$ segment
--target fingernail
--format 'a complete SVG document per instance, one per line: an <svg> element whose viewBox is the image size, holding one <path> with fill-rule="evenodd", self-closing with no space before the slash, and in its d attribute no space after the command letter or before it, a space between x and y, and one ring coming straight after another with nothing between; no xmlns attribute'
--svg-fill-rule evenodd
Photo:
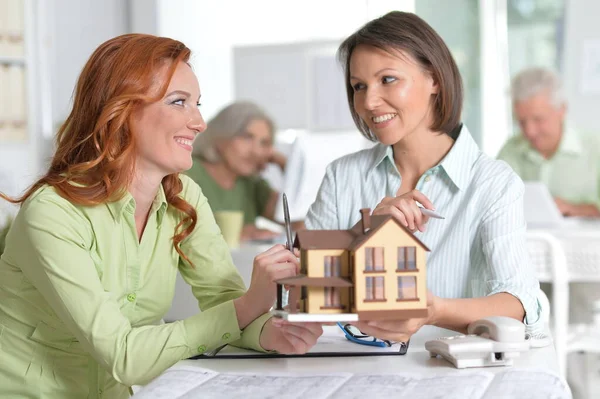
<svg viewBox="0 0 600 399"><path fill-rule="evenodd" d="M378 323L375 321L369 321L368 324L369 326L376 327L378 326Z"/></svg>
<svg viewBox="0 0 600 399"><path fill-rule="evenodd" d="M282 327L283 325L283 320L282 320L278 318L273 318L272 320L272 324L276 327Z"/></svg>

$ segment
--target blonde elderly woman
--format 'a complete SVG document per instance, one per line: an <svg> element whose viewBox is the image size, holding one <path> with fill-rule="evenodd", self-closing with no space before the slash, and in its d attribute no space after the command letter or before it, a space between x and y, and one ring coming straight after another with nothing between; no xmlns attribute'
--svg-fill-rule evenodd
<svg viewBox="0 0 600 399"><path fill-rule="evenodd" d="M249 102L236 102L225 107L208 123L206 131L195 141L193 153L193 166L187 173L202 189L213 211L240 210L244 212L244 227L242 231L242 240L257 240L271 238L279 234L256 227L255 222L257 217L262 216L275 222L275 208L279 194L258 174L269 163L274 163L284 170L287 158L273 149L273 144L275 129L273 121L267 113L256 104ZM303 228L303 222L297 222L292 226L295 230Z"/></svg>

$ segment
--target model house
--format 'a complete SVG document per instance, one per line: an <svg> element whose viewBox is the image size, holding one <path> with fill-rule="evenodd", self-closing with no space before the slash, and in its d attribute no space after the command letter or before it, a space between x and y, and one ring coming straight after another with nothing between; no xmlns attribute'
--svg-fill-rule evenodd
<svg viewBox="0 0 600 399"><path fill-rule="evenodd" d="M371 217L369 209L361 209L361 221L348 230L305 230L297 233L294 244L301 251L301 274L277 282L290 287L289 304L289 313L323 314L340 315L340 320L349 320L341 315L357 314L359 319L369 320L393 317L423 317L427 315L426 262L426 251L430 250L406 228L389 215ZM278 297L278 308L282 302Z"/></svg>

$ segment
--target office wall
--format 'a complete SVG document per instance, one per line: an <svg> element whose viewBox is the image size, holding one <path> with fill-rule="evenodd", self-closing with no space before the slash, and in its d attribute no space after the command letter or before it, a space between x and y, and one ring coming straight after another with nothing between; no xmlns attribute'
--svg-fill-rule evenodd
<svg viewBox="0 0 600 399"><path fill-rule="evenodd" d="M42 2L34 2L34 20L28 22L34 25L34 31L39 37L39 46L44 50L36 49L35 68L30 70L47 77L44 82L49 91L49 111L52 132L68 114L71 104L71 97L76 80L85 62L98 45L111 37L126 33L128 29L128 3L121 0L46 0ZM26 142L5 144L0 147L0 190L4 190L13 195L30 185L46 166L48 158L52 155L52 139L43 136L40 126L36 126L35 131L30 134ZM29 99L40 105L41 86L34 89L37 98ZM41 110L36 104L36 117L39 122L42 117Z"/></svg>
<svg viewBox="0 0 600 399"><path fill-rule="evenodd" d="M72 93L78 76L86 61L98 45L110 38L128 32L128 3L121 0L81 0L77 1L69 0L46 0L51 4L47 9L49 13L48 20L52 22L49 46L51 56L49 62L52 87L52 101L53 119L57 122L64 120L70 110Z"/></svg>
<svg viewBox="0 0 600 399"><path fill-rule="evenodd" d="M293 2L274 0L258 0L247 2L233 0L207 1L182 0L177 2L178 7L174 7L170 0L158 0L158 34L181 40L194 51L192 62L199 78L202 95L202 111L205 118L210 118L222 107L234 100L233 80L233 47L244 45L261 45L324 40L340 40L369 20L390 10L414 10L414 0L308 0Z"/></svg>
<svg viewBox="0 0 600 399"><path fill-rule="evenodd" d="M600 40L600 30L597 17L600 13L600 2L588 0L571 0L566 3L565 43L563 63L563 76L568 102L568 116L575 126L587 131L600 133L600 120L597 115L600 108L600 93L585 93L582 89L581 77L583 65L583 49L585 41L590 39Z"/></svg>

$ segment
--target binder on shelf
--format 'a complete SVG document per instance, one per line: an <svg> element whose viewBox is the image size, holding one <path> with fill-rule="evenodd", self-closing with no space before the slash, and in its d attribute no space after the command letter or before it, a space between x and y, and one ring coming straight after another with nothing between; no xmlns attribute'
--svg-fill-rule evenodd
<svg viewBox="0 0 600 399"><path fill-rule="evenodd" d="M0 93L0 139L11 141L23 141L27 136L27 110L26 97L25 70L22 66L16 65L0 66L0 86L4 88Z"/></svg>
<svg viewBox="0 0 600 399"><path fill-rule="evenodd" d="M24 54L24 0L0 0L0 14L2 19L0 25L0 56L11 57L22 57Z"/></svg>

